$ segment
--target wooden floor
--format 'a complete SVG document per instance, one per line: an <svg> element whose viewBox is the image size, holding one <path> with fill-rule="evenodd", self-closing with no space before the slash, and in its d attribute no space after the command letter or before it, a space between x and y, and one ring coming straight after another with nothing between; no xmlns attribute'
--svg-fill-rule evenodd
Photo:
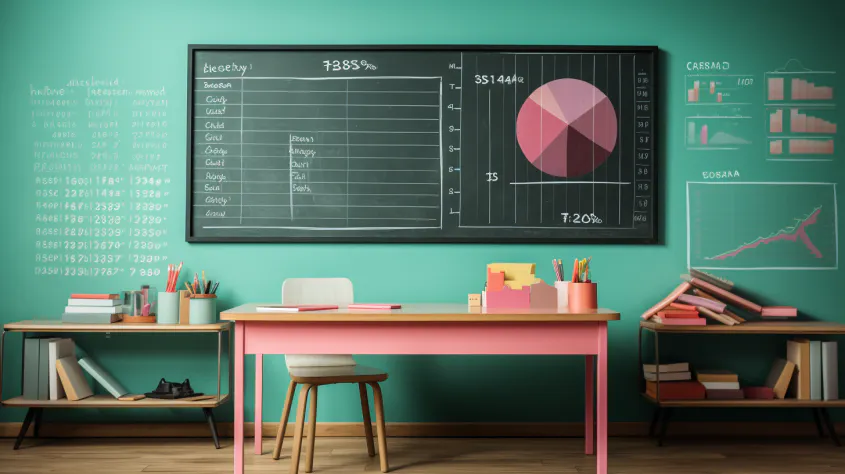
<svg viewBox="0 0 845 474"><path fill-rule="evenodd" d="M609 474L812 474L845 472L845 448L836 448L828 440L814 439L755 441L670 439L662 449L643 438L612 438L610 442ZM209 439L27 439L20 450L12 451L12 440L2 439L0 443L0 473L120 474L125 473L226 473L232 470L232 439L221 439L222 449L216 451ZM595 458L582 454L583 442L579 439L471 439L391 438L389 444L392 472L412 474L508 474L541 473L576 474L595 472ZM314 472L338 474L369 472L379 473L378 458L368 458L364 438L317 438ZM246 473L287 473L289 468L289 442L280 461L273 461L270 454L273 444L265 442L263 456L252 455L252 444L247 445Z"/></svg>

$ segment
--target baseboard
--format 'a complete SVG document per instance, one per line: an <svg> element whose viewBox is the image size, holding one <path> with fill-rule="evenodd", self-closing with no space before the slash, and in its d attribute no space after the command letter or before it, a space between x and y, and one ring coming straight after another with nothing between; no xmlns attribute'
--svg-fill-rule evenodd
<svg viewBox="0 0 845 474"><path fill-rule="evenodd" d="M394 437L581 437L585 431L583 423L387 423L387 435ZM41 429L41 436L60 438L100 438L107 437L152 438L207 437L209 432L207 423L111 424L55 423L45 422ZM807 422L676 422L669 425L668 436L725 436L780 437L817 436L815 424ZM350 437L363 436L362 423L317 423L317 435L327 437ZM608 427L609 437L628 437L647 436L648 422L611 422ZM0 437L16 437L20 428L21 422L0 423ZM221 437L233 437L233 423L227 422L217 425ZM279 423L263 423L262 434L266 437L275 436ZM251 438L254 430L253 422L245 425L245 435ZM294 426L288 424L285 436L292 436ZM837 423L838 432L845 432L845 423Z"/></svg>

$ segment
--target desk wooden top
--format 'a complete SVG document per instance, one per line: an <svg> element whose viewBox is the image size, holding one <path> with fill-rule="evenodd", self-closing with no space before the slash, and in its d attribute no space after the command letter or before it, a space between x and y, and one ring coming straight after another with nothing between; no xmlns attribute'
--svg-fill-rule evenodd
<svg viewBox="0 0 845 474"><path fill-rule="evenodd" d="M279 303L249 303L221 312L220 319L234 321L316 322L394 322L398 323L411 322L588 322L620 320L619 313L606 309L599 309L581 313L570 313L566 310L554 308L530 309L497 309L470 307L466 304L406 304L396 310L369 310L341 308L335 310L295 312L257 312L257 306Z"/></svg>
<svg viewBox="0 0 845 474"><path fill-rule="evenodd" d="M209 324L197 324L193 325L145 323L111 323L107 324L77 323L67 323L57 320L27 320L18 322L8 323L3 326L6 331L38 332L183 332L187 333L194 332L216 332L229 330L231 325L228 321Z"/></svg>
<svg viewBox="0 0 845 474"><path fill-rule="evenodd" d="M694 333L698 334L707 333L748 334L778 334L782 335L797 334L845 334L845 324L820 321L749 321L738 325L730 326L719 324L709 324L705 326L688 326L664 325L650 321L641 321L641 327L654 331L664 333Z"/></svg>

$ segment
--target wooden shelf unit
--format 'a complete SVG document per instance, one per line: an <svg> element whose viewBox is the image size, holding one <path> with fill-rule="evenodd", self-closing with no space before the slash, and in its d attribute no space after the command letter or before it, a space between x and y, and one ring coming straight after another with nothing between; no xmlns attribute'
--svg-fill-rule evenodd
<svg viewBox="0 0 845 474"><path fill-rule="evenodd" d="M219 399L215 397L214 399L192 401L180 400L172 400L145 398L140 400L130 401L119 401L110 395L98 394L81 400L72 401L65 398L57 400L34 400L15 397L3 401L3 405L11 407L58 408L215 408L227 402L230 398L229 394L222 395Z"/></svg>
<svg viewBox="0 0 845 474"><path fill-rule="evenodd" d="M661 400L646 393L646 383L643 371L643 332L651 332L654 337L654 364L660 366L659 334L724 334L747 335L761 334L772 335L845 335L845 324L819 321L750 321L732 326L709 323L705 326L687 326L665 325L649 321L640 321L638 337L638 357L641 395L656 407L649 434L657 437L658 445L662 445L671 410L677 408L812 408L816 425L820 436L825 433L825 425L831 438L837 446L841 445L828 412L827 408L845 407L845 399L833 400L810 400L790 398L765 400L751 399L717 400L713 399L695 400ZM658 382L657 393L659 398L660 385Z"/></svg>
<svg viewBox="0 0 845 474"><path fill-rule="evenodd" d="M30 425L34 420L34 433L37 438L44 408L194 408L201 409L210 427L215 446L219 449L219 442L212 409L220 406L229 401L232 388L232 345L229 339L233 324L227 321L210 324L184 325L178 324L128 323L92 324L66 323L55 320L28 320L5 324L0 335L0 402L2 406L29 408L13 449L19 448ZM144 399L133 401L120 401L110 395L95 395L81 400L71 401L67 399L53 400L41 400L25 399L21 396L2 400L3 367L5 359L5 337L8 332L19 332L25 338L27 333L51 334L108 333L179 333L183 334L208 333L217 334L217 390L212 399L191 401L185 400ZM227 336L228 356L228 393L221 393L222 349L224 332Z"/></svg>

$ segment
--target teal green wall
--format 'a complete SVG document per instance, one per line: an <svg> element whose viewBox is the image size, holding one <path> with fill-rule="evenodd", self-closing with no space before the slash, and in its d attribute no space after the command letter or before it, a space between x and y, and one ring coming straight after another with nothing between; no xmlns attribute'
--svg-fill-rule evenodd
<svg viewBox="0 0 845 474"><path fill-rule="evenodd" d="M591 256L603 306L619 310L624 318L610 327L610 417L612 421L646 420L650 409L637 394L637 329L640 313L674 287L686 264L685 181L700 180L702 171L739 170L743 180L843 181L845 154L837 151L836 162L817 165L766 163L761 146L742 154L695 155L684 150L684 78L686 61L729 61L738 72L754 74L761 83L763 73L798 57L807 66L845 73L843 2L779 0L766 2L646 0L519 1L515 2L434 0L418 1L150 1L4 2L0 23L0 142L2 223L1 322L41 317L58 319L69 293L76 291L113 291L136 287L144 281L136 277L92 278L35 277L34 273L34 176L31 155L34 133L29 127L29 84L60 84L72 77L113 76L143 87L165 86L171 105L170 145L163 155L175 184L167 212L170 260L183 260L191 272L201 269L220 278L220 307L227 308L244 302L279 299L281 282L288 277L346 276L354 280L357 298L364 301L462 302L483 283L484 265L492 261L540 262L540 276L550 280L549 257ZM184 242L184 193L186 61L188 44L378 43L623 44L657 45L662 49L659 71L659 157L661 245L651 246L457 245L189 245ZM360 357L361 362L389 369L391 379L384 385L388 421L581 421L583 361L577 358L535 357L443 357ZM160 377L191 379L196 390L213 391L214 341L211 337L131 336L80 336L77 340L133 392L150 391ZM793 304L814 318L843 322L844 280L841 270L802 272L723 272L765 303ZM737 369L745 382L761 383L772 359L783 352L782 338L719 338L703 340L687 336L664 344L668 353L703 365ZM320 421L356 421L360 416L357 396L351 388L335 387L321 394ZM265 420L278 420L287 379L282 358L270 356L265 364ZM91 410L47 415L85 420L198 419L199 414ZM19 393L20 335L9 335L2 390L6 396ZM21 420L23 410L0 409L0 421ZM747 416L737 412L708 412L709 419ZM761 416L785 418L804 414L757 412ZM230 406L216 410L221 420L232 419ZM248 389L247 418L252 417L252 391ZM247 382L252 382L252 360L247 363ZM840 108L837 121L845 125Z"/></svg>

